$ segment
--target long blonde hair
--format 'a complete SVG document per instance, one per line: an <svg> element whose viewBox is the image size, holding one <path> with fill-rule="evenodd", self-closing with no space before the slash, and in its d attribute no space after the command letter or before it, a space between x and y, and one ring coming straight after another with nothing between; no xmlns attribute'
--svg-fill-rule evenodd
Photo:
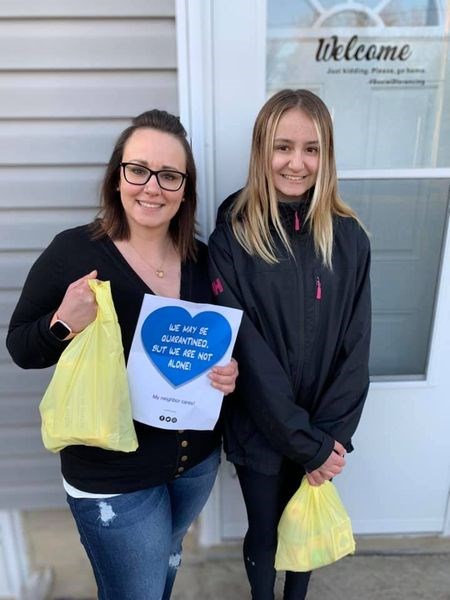
<svg viewBox="0 0 450 600"><path fill-rule="evenodd" d="M313 122L316 128L319 142L319 167L311 201L306 218L313 236L316 253L321 256L323 264L331 268L332 264L333 232L333 215L355 218L359 221L353 210L341 200L338 193L337 178L334 152L333 129L330 113L321 99L310 91L302 89L296 90L285 89L272 96L262 107L256 119L253 131L251 153L247 183L237 199L231 211L231 226L238 241L249 254L258 256L270 264L279 263L272 231L272 226L288 252L292 255L292 250L288 235L281 221L278 206L277 192L272 179L272 157L276 130L281 117L285 111L294 108L302 110Z"/></svg>

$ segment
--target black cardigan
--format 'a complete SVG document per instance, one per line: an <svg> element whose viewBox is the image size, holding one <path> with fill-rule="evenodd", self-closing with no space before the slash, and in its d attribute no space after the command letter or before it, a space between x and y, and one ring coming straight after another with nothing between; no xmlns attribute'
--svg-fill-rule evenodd
<svg viewBox="0 0 450 600"><path fill-rule="evenodd" d="M61 302L69 284L97 268L99 280L110 280L112 295L120 326L126 360L129 353L144 294L152 292L131 268L109 237L92 241L87 225L59 233L32 267L25 283L20 299L12 316L7 337L7 347L14 361L23 368L42 368L54 365L68 342L57 341L49 331L49 324L53 314ZM219 443L219 431L168 431L135 422L139 445L137 451L130 453L115 452L81 445L67 447L60 452L63 476L68 483L83 491L95 493L118 493L135 491L166 482L176 476L180 467L187 470L207 457ZM203 303L212 301L207 272L207 248L199 241L197 262L187 261L181 265L181 299ZM181 462L181 455L188 455L188 461ZM188 445L181 446L181 441L187 441Z"/></svg>

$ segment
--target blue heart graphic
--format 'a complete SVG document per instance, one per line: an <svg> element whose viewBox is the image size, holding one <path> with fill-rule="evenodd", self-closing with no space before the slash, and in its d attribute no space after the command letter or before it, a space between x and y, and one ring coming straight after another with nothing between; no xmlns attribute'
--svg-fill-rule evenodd
<svg viewBox="0 0 450 600"><path fill-rule="evenodd" d="M193 318L185 308L172 306L156 309L146 318L141 329L141 338L146 354L161 374L175 387L185 384L209 369L220 360L225 353L231 341L232 334L230 324L221 314L211 311L200 312Z"/></svg>

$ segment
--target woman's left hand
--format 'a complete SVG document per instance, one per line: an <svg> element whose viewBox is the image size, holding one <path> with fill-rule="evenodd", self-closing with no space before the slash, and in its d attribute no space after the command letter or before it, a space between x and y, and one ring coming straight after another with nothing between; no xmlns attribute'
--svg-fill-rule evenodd
<svg viewBox="0 0 450 600"><path fill-rule="evenodd" d="M208 373L208 377L210 378L212 386L219 390L225 395L233 392L235 388L235 383L238 376L238 363L233 357L229 364L222 367L216 366Z"/></svg>
<svg viewBox="0 0 450 600"><path fill-rule="evenodd" d="M315 486L320 486L328 480L332 479L342 472L345 465L345 459L346 449L341 443L335 440L334 444L334 448L327 460L317 469L306 473L306 477L310 485Z"/></svg>

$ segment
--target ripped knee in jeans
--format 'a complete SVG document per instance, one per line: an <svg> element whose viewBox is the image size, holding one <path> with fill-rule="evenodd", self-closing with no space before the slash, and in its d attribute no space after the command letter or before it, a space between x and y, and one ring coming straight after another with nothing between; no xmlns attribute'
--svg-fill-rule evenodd
<svg viewBox="0 0 450 600"><path fill-rule="evenodd" d="M177 552L170 555L169 560L169 568L171 568L178 569L180 565L181 561L181 553Z"/></svg>
<svg viewBox="0 0 450 600"><path fill-rule="evenodd" d="M112 507L108 502L104 501L98 501L98 505L100 513L99 518L103 526L108 527L113 520L117 517L116 513L113 511Z"/></svg>

